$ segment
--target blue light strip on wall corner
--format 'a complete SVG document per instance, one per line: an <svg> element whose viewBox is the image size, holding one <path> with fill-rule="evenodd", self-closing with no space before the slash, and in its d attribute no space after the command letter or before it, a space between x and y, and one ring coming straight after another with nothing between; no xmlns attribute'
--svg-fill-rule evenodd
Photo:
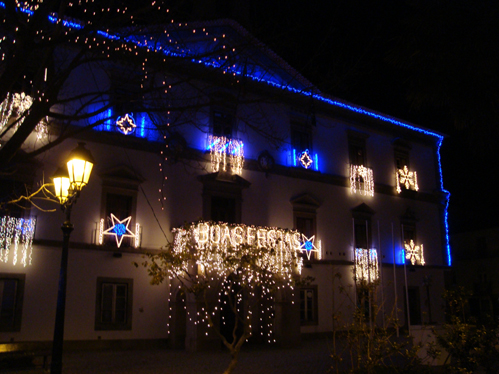
<svg viewBox="0 0 499 374"><path fill-rule="evenodd" d="M315 164L314 167L316 171L319 171L319 167L318 156L316 153L314 156L314 160Z"/></svg>
<svg viewBox="0 0 499 374"><path fill-rule="evenodd" d="M297 150L293 149L292 154L293 159L292 162L293 166L297 167L295 166L297 166L296 159L296 151Z"/></svg>

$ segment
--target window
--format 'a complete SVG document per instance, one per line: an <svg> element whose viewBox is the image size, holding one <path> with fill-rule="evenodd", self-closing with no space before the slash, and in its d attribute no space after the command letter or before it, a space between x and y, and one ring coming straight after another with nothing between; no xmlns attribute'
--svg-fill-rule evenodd
<svg viewBox="0 0 499 374"><path fill-rule="evenodd" d="M217 196L211 196L211 214L210 219L213 221L218 222L235 223L236 209L236 202L234 198L229 198Z"/></svg>
<svg viewBox="0 0 499 374"><path fill-rule="evenodd" d="M293 217L294 229L304 235L307 239L311 239L311 249L309 250L300 252L300 255L305 259L317 260L321 259L322 255L317 234L316 223L317 209L321 204L313 197L307 194L304 194L291 199L290 201L293 207Z"/></svg>
<svg viewBox="0 0 499 374"><path fill-rule="evenodd" d="M233 138L234 132L234 126L235 120L234 116L225 111L214 109L212 112L212 131L213 135L217 136L221 136L229 138Z"/></svg>
<svg viewBox="0 0 499 374"><path fill-rule="evenodd" d="M203 218L207 220L219 221L231 223L241 223L242 198L242 190L249 187L250 183L238 175L232 175L228 176L224 174L216 173L198 176L198 180L203 184Z"/></svg>
<svg viewBox="0 0 499 374"><path fill-rule="evenodd" d="M372 249L372 234L371 219L375 212L369 207L364 203L352 209L353 226L354 233L353 234L354 243L354 248L368 249Z"/></svg>
<svg viewBox="0 0 499 374"><path fill-rule="evenodd" d="M311 286L305 287L299 289L300 295L300 321L301 325L314 325L318 324L317 296L317 286Z"/></svg>
<svg viewBox="0 0 499 374"><path fill-rule="evenodd" d="M415 265L425 265L424 252L424 248L422 242L421 244L417 237L417 232L416 228L417 220L415 213L409 207L401 218L401 232L403 245L405 252L405 261L410 264Z"/></svg>
<svg viewBox="0 0 499 374"><path fill-rule="evenodd" d="M409 318L410 325L421 325L422 320L421 319L420 293L419 287L413 287L409 286L408 289L408 295L409 316L407 316L407 303L404 303L405 307L406 315L406 322Z"/></svg>
<svg viewBox="0 0 499 374"><path fill-rule="evenodd" d="M366 140L369 135L349 130L348 133L349 158L350 164L353 165L363 166L367 166L366 151Z"/></svg>
<svg viewBox="0 0 499 374"><path fill-rule="evenodd" d="M141 77L135 71L116 68L110 72L111 82L111 98L114 110L115 119L126 114L134 114L139 112L143 112L141 81Z"/></svg>
<svg viewBox="0 0 499 374"><path fill-rule="evenodd" d="M412 147L407 142L401 139L397 139L393 142L394 148L394 155L395 165L396 169L403 169L405 166L410 167L409 161L409 153Z"/></svg>
<svg viewBox="0 0 499 374"><path fill-rule="evenodd" d="M356 219L354 222L355 236L354 234L355 240L355 248L370 249L372 240L371 229L371 223L370 219L366 220Z"/></svg>
<svg viewBox="0 0 499 374"><path fill-rule="evenodd" d="M311 129L305 125L300 124L295 122L291 123L291 144L292 148L298 152L302 152L308 149L311 153L312 149L312 136Z"/></svg>
<svg viewBox="0 0 499 374"><path fill-rule="evenodd" d="M133 279L106 278L100 277L97 278L96 303L95 330L131 330L132 320Z"/></svg>
<svg viewBox="0 0 499 374"><path fill-rule="evenodd" d="M0 331L5 332L13 332L21 330L21 323L25 278L25 274L0 274Z"/></svg>
<svg viewBox="0 0 499 374"><path fill-rule="evenodd" d="M101 235L99 227L97 238L97 243L112 246L117 246L117 239L121 241L120 247L128 247L136 245L135 241L130 232L135 234L137 221L135 216L136 210L138 186L145 180L127 166L119 166L108 170L100 175L103 181L102 188L101 213L102 231L104 231L119 226L120 230L114 230L109 234ZM119 221L125 221L120 224L116 225ZM130 216L131 220L125 220ZM119 232L125 234L119 236ZM112 219L111 214L116 217Z"/></svg>
<svg viewBox="0 0 499 374"><path fill-rule="evenodd" d="M114 224L110 214L112 214L120 221L122 221L129 217L133 216L133 209L134 197L129 195L125 195L114 193L106 193L105 200L106 200L105 207L105 212L104 229L110 229ZM116 239L114 235L104 235L103 240L105 245L117 246ZM131 247L134 243L131 237L123 237L120 246L125 247ZM132 221L128 225L128 230L135 231L132 225Z"/></svg>

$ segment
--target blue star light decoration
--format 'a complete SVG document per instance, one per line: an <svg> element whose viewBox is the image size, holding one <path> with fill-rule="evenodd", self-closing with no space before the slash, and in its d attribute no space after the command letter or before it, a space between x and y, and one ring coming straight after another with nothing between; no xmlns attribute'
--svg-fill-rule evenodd
<svg viewBox="0 0 499 374"><path fill-rule="evenodd" d="M319 249L316 247L315 242L315 235L311 236L313 237L307 238L303 233L302 236L302 243L299 248L300 252L305 252L307 256L307 259L310 260L311 253L314 252L319 253Z"/></svg>
<svg viewBox="0 0 499 374"><path fill-rule="evenodd" d="M121 245L121 244L124 237L128 237L135 238L135 234L132 233L128 227L130 223L132 217L130 216L122 220L120 220L113 214L110 215L112 223L112 226L103 232L104 235L114 235L116 240L117 245L118 249Z"/></svg>
<svg viewBox="0 0 499 374"><path fill-rule="evenodd" d="M124 117L119 117L116 122L116 124L119 130L125 135L127 135L135 130L136 126L133 116L127 113Z"/></svg>

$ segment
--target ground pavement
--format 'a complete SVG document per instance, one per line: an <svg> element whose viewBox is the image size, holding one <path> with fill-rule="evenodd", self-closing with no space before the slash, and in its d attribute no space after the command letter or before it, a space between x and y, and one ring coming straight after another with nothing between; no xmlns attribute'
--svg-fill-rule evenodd
<svg viewBox="0 0 499 374"><path fill-rule="evenodd" d="M188 352L180 350L158 349L150 349L146 350L120 350L69 352L63 355L63 374L186 374L222 374L227 367L230 357L227 351L203 352ZM303 341L299 347L284 349L266 346L249 346L241 352L238 364L232 374L321 374L329 372L332 362L330 356L330 340L323 338ZM10 370L10 374L36 374L47 373L40 369L26 369L22 370Z"/></svg>

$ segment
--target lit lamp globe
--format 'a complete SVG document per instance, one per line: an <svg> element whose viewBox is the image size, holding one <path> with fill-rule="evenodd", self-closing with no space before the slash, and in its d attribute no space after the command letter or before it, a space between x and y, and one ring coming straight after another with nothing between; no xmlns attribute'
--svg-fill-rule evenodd
<svg viewBox="0 0 499 374"><path fill-rule="evenodd" d="M59 167L55 173L52 177L53 182L56 196L59 200L61 205L67 201L69 193L70 183L67 168Z"/></svg>
<svg viewBox="0 0 499 374"><path fill-rule="evenodd" d="M77 147L70 153L69 160L67 164L70 185L72 192L79 192L83 187L87 185L92 169L94 162L94 160L89 150L86 149L83 142L79 142Z"/></svg>

